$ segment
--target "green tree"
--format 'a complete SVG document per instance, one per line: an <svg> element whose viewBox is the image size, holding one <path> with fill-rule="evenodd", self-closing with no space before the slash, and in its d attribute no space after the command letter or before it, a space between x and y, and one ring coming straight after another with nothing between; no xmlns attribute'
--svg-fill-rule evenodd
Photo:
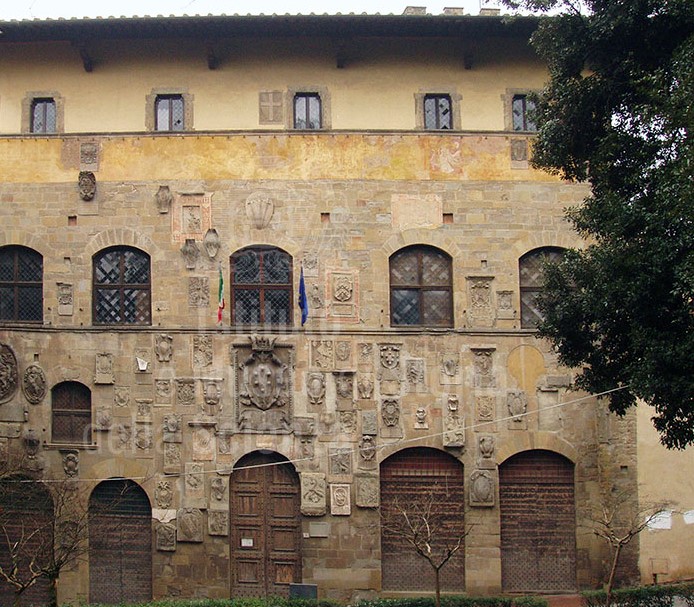
<svg viewBox="0 0 694 607"><path fill-rule="evenodd" d="M531 43L548 65L550 80L536 99L538 134L533 153L533 165L572 181L590 183L591 195L579 206L567 210L568 219L589 244L584 250L569 250L561 263L546 267L544 294L538 302L544 316L538 331L553 343L563 364L579 368L577 387L596 394L619 388L608 395L611 410L621 415L640 398L654 408L653 422L667 448L682 448L694 443L694 170L692 136L694 129L694 2L687 0L505 0L509 7L557 13L540 19Z"/></svg>

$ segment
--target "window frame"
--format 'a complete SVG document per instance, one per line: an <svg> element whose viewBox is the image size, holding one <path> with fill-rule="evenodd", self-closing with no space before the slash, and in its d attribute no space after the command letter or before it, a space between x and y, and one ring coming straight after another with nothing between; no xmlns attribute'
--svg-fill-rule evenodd
<svg viewBox="0 0 694 607"><path fill-rule="evenodd" d="M451 96L448 94L432 94L424 95L423 103L424 121L424 129L428 131L444 131L453 130L453 110ZM444 100L448 105L447 126L442 125L441 103ZM434 105L434 125L428 124L427 119L428 113L427 106L432 101Z"/></svg>
<svg viewBox="0 0 694 607"><path fill-rule="evenodd" d="M30 131L34 134L53 134L57 132L57 105L55 99L51 98L43 98L39 97L32 100L31 109L31 118ZM41 109L43 128L36 128L37 118L37 114L39 109ZM48 113L49 107L52 111L52 123L49 129L49 118Z"/></svg>
<svg viewBox="0 0 694 607"><path fill-rule="evenodd" d="M544 246L529 250L518 259L518 276L520 312L520 329L532 329L536 330L539 322L543 319L533 311L529 303L524 303L528 295L534 303L537 297L543 290L537 280L535 284L529 284L526 280L524 285L523 270L523 263L541 257L553 257L554 260L560 260L567 249L554 245L549 246ZM532 312L535 318L533 322L526 320L526 311ZM544 263L542 259L539 262Z"/></svg>
<svg viewBox="0 0 694 607"><path fill-rule="evenodd" d="M408 327L419 328L423 327L450 328L454 327L453 268L453 259L446 251L431 245L415 244L400 249L392 254L389 259L388 277L389 281L389 296L390 324L394 327ZM423 294L427 292L438 292L447 293L449 317L440 323L432 324L424 321L422 310L423 306ZM450 282L446 285L442 284L422 284L423 278L424 256L428 253L435 253L447 260ZM396 322L394 307L395 303L394 291L412 291L416 293L419 323L412 323ZM393 282L393 263L398 257L414 253L417 257L417 284L401 284Z"/></svg>
<svg viewBox="0 0 694 607"><path fill-rule="evenodd" d="M51 444L81 445L93 445L92 397L91 390L80 382L72 381L64 381L53 386L51 390ZM64 436L56 436L56 418L71 418L70 427L71 431ZM78 408L76 407L60 408L56 407L56 401L58 397L63 397L63 391L70 400L70 404L74 404L76 399L81 398L79 402L82 406ZM75 427L79 431L75 433Z"/></svg>
<svg viewBox="0 0 694 607"><path fill-rule="evenodd" d="M21 123L21 133L30 135L43 136L56 134L64 132L64 99L57 91L44 90L40 91L31 91L27 92L22 100ZM36 102L52 101L55 108L55 123L54 130L48 131L34 131L33 127L34 109Z"/></svg>
<svg viewBox="0 0 694 607"><path fill-rule="evenodd" d="M518 134L534 135L538 130L516 130L514 127L514 116L513 114L514 100L522 97L526 99L526 104L531 95L537 94L540 91L536 89L520 88L508 88L501 97L504 107L504 130ZM523 119L525 125L527 121L527 115Z"/></svg>
<svg viewBox="0 0 694 607"><path fill-rule="evenodd" d="M294 321L294 296L293 273L293 258L288 252L278 247L270 245L252 245L236 250L230 257L230 303L231 307L230 314L231 324L238 326L256 326L260 325L277 326L292 326ZM249 251L254 251L260 254L259 274L263 280L265 276L265 255L270 252L277 252L285 255L289 265L288 271L289 277L288 283L269 283L262 280L256 283L236 283L235 278L235 266L241 255ZM288 295L287 321L281 323L277 322L269 323L265 321L265 299L266 291L285 291ZM240 322L237 317L236 305L237 293L244 291L252 291L259 290L259 308L260 314L257 321L247 322Z"/></svg>
<svg viewBox="0 0 694 607"><path fill-rule="evenodd" d="M511 103L511 112L512 130L515 132L537 132L537 126L535 122L528 119L528 111L535 111L536 107L529 94L516 94L512 96ZM517 101L521 103L521 113L520 111L521 128L516 128L516 103Z"/></svg>
<svg viewBox="0 0 694 607"><path fill-rule="evenodd" d="M155 97L154 117L155 123L154 130L158 132L181 132L185 131L185 100L181 94L162 94ZM181 124L179 128L173 123L174 107L174 102L180 102L181 106ZM168 124L164 125L160 124L159 119L160 107L163 103L167 105Z"/></svg>
<svg viewBox="0 0 694 607"><path fill-rule="evenodd" d="M435 89L420 90L414 94L415 106L415 129L429 133L443 133L461 130L461 119L460 108L462 99L462 95L455 89L443 88L439 87ZM426 123L425 100L446 97L450 104L450 128L427 128Z"/></svg>
<svg viewBox="0 0 694 607"><path fill-rule="evenodd" d="M176 133L189 132L195 129L193 121L194 115L193 111L194 97L184 88L154 88L145 98L145 130L157 133ZM183 103L183 128L180 130L157 130L157 98L167 98L180 97Z"/></svg>
<svg viewBox="0 0 694 607"><path fill-rule="evenodd" d="M9 245L0 247L0 257L11 254L12 258L13 275L11 280L7 281L0 280L0 288L12 288L13 306L12 318L0 318L0 323L43 323L43 305L44 301L43 284L43 256L38 251L21 245ZM40 287L40 309L41 313L39 318L20 318L20 301L19 294L21 289L35 289ZM26 281L20 280L19 273L19 260L21 253L33 259L34 262L40 261L40 267L41 279L38 281Z"/></svg>
<svg viewBox="0 0 694 607"><path fill-rule="evenodd" d="M117 245L97 251L92 258L92 324L100 326L152 326L152 275L151 258L149 254L135 247L124 245ZM146 293L147 303L146 320L139 322L129 322L123 319L126 299L124 293L125 289L137 290ZM107 322L98 320L99 291L112 291L116 290L120 292L119 297L120 310L118 322ZM133 252L146 259L148 267L148 276L149 282L124 282L125 269L124 258L126 252ZM117 251L120 255L119 264L119 281L112 283L97 283L97 262L104 256Z"/></svg>

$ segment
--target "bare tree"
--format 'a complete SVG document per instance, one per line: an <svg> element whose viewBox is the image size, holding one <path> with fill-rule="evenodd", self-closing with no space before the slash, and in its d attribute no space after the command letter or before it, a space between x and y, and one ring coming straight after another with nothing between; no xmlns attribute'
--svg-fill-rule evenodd
<svg viewBox="0 0 694 607"><path fill-rule="evenodd" d="M428 562L434 573L435 589L435 606L440 607L441 579L441 571L460 550L464 548L464 541L471 528L463 523L464 507L460 502L452 503L445 490L434 486L425 494L407 499L395 499L381 506L381 530L384 538L390 537L399 539L409 545L416 554Z"/></svg>
<svg viewBox="0 0 694 607"><path fill-rule="evenodd" d="M607 607L611 605L617 570L625 547L645 529L649 526L658 515L672 506L669 502L661 502L639 505L635 490L624 490L615 492L603 492L600 507L596 511L590 521L590 526L593 533L604 540L610 546L610 568L605 587L605 603Z"/></svg>
<svg viewBox="0 0 694 607"><path fill-rule="evenodd" d="M69 569L85 558L88 551L90 515L94 515L94 508L89 508L89 495L91 487L72 478L55 479L41 478L35 473L27 473L27 467L22 462L6 463L0 466L0 581L11 587L14 594L13 605L19 607L26 592L38 584L47 584L48 607L57 607L57 583L62 571ZM93 527L91 533L99 533Z"/></svg>

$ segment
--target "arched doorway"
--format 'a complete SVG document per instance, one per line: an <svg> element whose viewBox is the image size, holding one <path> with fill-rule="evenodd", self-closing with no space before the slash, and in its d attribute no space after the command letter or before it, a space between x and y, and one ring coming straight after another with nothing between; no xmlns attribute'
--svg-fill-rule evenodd
<svg viewBox="0 0 694 607"><path fill-rule="evenodd" d="M290 583L302 582L300 494L300 485L298 476L290 462L277 453L253 452L240 459L234 468L231 478L230 494L231 526L230 540L231 544L231 597L246 596L263 597L272 596L288 596Z"/></svg>
<svg viewBox="0 0 694 607"><path fill-rule="evenodd" d="M452 546L465 535L465 524L463 515L464 495L463 489L464 477L462 464L450 454L430 448L418 447L402 450L384 460L380 467L381 490L380 499L382 514L385 520L395 515L393 506L397 504L416 511L431 499L433 513L442 525L435 537L439 546ZM381 536L382 566L382 586L383 590L432 591L435 585L433 570L424 558L418 555L401 534L387 529L390 525L383 524ZM464 544L441 570L441 591L463 591L465 587L464 566Z"/></svg>
<svg viewBox="0 0 694 607"><path fill-rule="evenodd" d="M521 452L509 458L499 468L501 532L502 587L505 592L559 592L576 590L576 530L574 492L574 464L560 454L543 450Z"/></svg>
<svg viewBox="0 0 694 607"><path fill-rule="evenodd" d="M0 565L8 573L16 566L15 578L28 583L32 578L29 568L30 560L35 559L39 567L49 564L53 546L53 527L52 523L54 506L50 493L43 483L20 477L11 477L0 480ZM51 602L51 585L49 580L40 576L33 584L23 592L21 605L45 605ZM0 605L14 605L15 587L0 577Z"/></svg>
<svg viewBox="0 0 694 607"><path fill-rule="evenodd" d="M89 556L90 602L110 604L124 602L147 601L152 599L152 551L151 506L146 493L133 481L121 479L103 481L93 490L89 502Z"/></svg>

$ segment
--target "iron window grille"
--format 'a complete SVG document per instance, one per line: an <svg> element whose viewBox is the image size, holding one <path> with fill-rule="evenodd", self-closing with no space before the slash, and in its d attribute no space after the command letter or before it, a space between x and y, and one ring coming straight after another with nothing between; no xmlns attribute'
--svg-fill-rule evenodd
<svg viewBox="0 0 694 607"><path fill-rule="evenodd" d="M535 103L526 95L515 95L512 100L512 122L514 131L524 131L533 132L537 130L535 119Z"/></svg>
<svg viewBox="0 0 694 607"><path fill-rule="evenodd" d="M279 248L264 246L253 246L238 251L231 256L231 320L233 324L261 324L288 325L292 323L293 302L292 259L290 255Z"/></svg>
<svg viewBox="0 0 694 607"><path fill-rule="evenodd" d="M322 128L322 112L320 95L316 93L297 93L294 97L294 128L301 130L317 130Z"/></svg>
<svg viewBox="0 0 694 607"><path fill-rule="evenodd" d="M448 130L452 129L452 107L450 95L436 95L432 94L424 96L424 126L426 130Z"/></svg>
<svg viewBox="0 0 694 607"><path fill-rule="evenodd" d="M563 249L556 247L544 247L528 252L519 259L519 280L521 311L521 328L535 329L543 317L537 303L538 297L541 293L544 280L543 266L547 261L552 263L560 261L563 254Z"/></svg>
<svg viewBox="0 0 694 607"><path fill-rule="evenodd" d="M91 405L91 393L88 387L78 382L63 382L52 388L52 439L53 443L91 444L92 440Z"/></svg>
<svg viewBox="0 0 694 607"><path fill-rule="evenodd" d="M29 322L41 322L43 318L43 263L42 256L34 250L20 246L8 246L0 249L0 321Z"/></svg>
<svg viewBox="0 0 694 607"><path fill-rule="evenodd" d="M51 98L37 98L32 101L31 110L31 122L30 129L32 133L48 134L57 132L57 110L55 100Z"/></svg>
<svg viewBox="0 0 694 607"><path fill-rule="evenodd" d="M400 250L390 257L390 297L391 325L396 326L406 325L413 326L453 327L452 267L451 256L433 247L416 245Z"/></svg>
<svg viewBox="0 0 694 607"><path fill-rule="evenodd" d="M151 293L150 258L146 253L130 247L114 247L98 253L93 258L93 324L122 325L151 325Z"/></svg>
<svg viewBox="0 0 694 607"><path fill-rule="evenodd" d="M158 95L155 101L155 130L160 131L183 131L185 127L184 108L184 101L182 95Z"/></svg>

